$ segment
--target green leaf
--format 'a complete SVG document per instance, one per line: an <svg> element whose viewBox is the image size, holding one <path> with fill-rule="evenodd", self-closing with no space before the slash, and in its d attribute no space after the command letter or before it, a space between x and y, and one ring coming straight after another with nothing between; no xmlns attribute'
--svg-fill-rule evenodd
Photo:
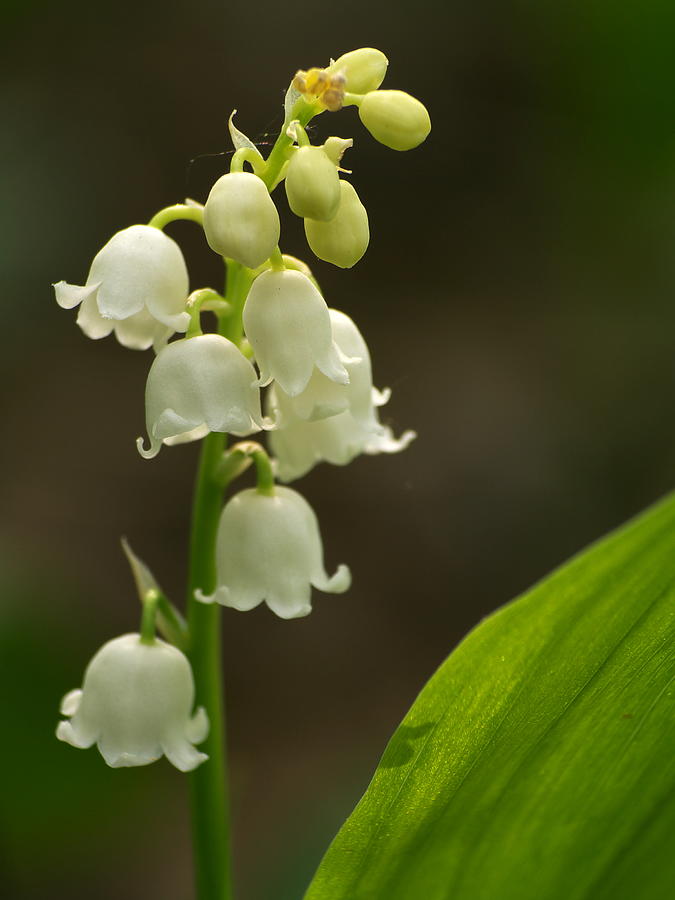
<svg viewBox="0 0 675 900"><path fill-rule="evenodd" d="M670 900L675 893L675 497L671 497L635 521L578 556L519 599L484 621L462 642L431 679L392 738L367 791L329 849L307 893L306 900L600 900Z"/></svg>

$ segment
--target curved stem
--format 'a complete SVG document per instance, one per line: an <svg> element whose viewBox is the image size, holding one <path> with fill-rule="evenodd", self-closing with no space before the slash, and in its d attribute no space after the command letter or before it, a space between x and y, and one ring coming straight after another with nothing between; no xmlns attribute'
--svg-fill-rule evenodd
<svg viewBox="0 0 675 900"><path fill-rule="evenodd" d="M251 165L255 174L261 174L265 167L265 162L257 148L243 147L236 151L233 155L230 166L230 172L235 173L244 171L244 163L247 162Z"/></svg>
<svg viewBox="0 0 675 900"><path fill-rule="evenodd" d="M196 222L198 224L203 225L203 215L204 207L200 204L177 204L164 208L154 215L148 223L149 226L157 228L161 230L170 223L177 220L187 220Z"/></svg>

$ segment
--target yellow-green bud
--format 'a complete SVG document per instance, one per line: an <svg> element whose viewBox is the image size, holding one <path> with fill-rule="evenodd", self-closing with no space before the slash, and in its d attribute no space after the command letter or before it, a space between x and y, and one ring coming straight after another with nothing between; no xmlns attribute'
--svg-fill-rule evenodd
<svg viewBox="0 0 675 900"><path fill-rule="evenodd" d="M393 149L403 151L416 147L426 139L431 129L431 122L428 112L422 103L407 93L396 90L385 90L368 93L359 104L359 115L364 125L377 141Z"/></svg>
<svg viewBox="0 0 675 900"><path fill-rule="evenodd" d="M251 172L236 172L227 174L218 179L212 188L204 208L204 230L209 245L216 253L234 260L250 268L256 268L268 259L279 243L280 223L277 210L262 180Z"/></svg>
<svg viewBox="0 0 675 900"><path fill-rule="evenodd" d="M331 221L324 222L306 218L304 223L307 240L311 249L318 258L342 268L350 268L358 262L366 251L369 241L369 227L367 213L351 183L340 179L341 199L337 213Z"/></svg>
<svg viewBox="0 0 675 900"><path fill-rule="evenodd" d="M285 181L286 192L290 208L297 216L323 221L327 221L333 218L337 212L340 201L340 182L336 165L329 157L322 147L305 146L297 149L290 160Z"/></svg>
<svg viewBox="0 0 675 900"><path fill-rule="evenodd" d="M388 58L380 51L373 48L362 48L345 53L329 66L328 72L342 72L346 79L346 90L355 94L365 94L378 88L384 79L388 64Z"/></svg>

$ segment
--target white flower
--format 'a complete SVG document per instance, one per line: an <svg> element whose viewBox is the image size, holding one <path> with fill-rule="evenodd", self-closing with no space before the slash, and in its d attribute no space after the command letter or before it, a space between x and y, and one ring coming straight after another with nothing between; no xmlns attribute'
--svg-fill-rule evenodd
<svg viewBox="0 0 675 900"><path fill-rule="evenodd" d="M345 466L361 453L372 455L398 452L406 448L416 435L409 430L396 440L390 428L379 423L377 407L384 405L390 397L390 390L380 392L373 387L370 357L366 343L353 321L339 310L330 310L333 337L343 355L354 359L348 365L350 380L348 385L335 385L319 373L314 374L305 391L294 398L288 397L276 384L269 393L268 402L278 422L278 430L270 435L270 446L275 455L278 475L284 481L291 481L302 476L321 460Z"/></svg>
<svg viewBox="0 0 675 900"><path fill-rule="evenodd" d="M244 490L230 499L222 513L218 531L216 555L217 567L217 589L209 598L197 592L197 598L205 602L216 602L243 611L250 610L265 601L270 609L282 618L288 619L306 615L311 611L311 586L328 593L342 593L349 588L351 581L349 569L341 564L331 578L324 569L322 544L316 517L308 503L296 491L276 485L273 495L262 494L255 489Z"/></svg>
<svg viewBox="0 0 675 900"><path fill-rule="evenodd" d="M182 252L175 241L156 228L145 225L134 225L115 234L94 258L84 287L61 281L54 285L57 301L62 308L72 308L81 304L77 322L87 336L98 340L114 331L120 343L133 349L145 349L153 344L158 347L174 332L185 332L190 318L184 308L188 294L188 276Z"/></svg>
<svg viewBox="0 0 675 900"><path fill-rule="evenodd" d="M151 448L144 451L142 437L136 441L141 456L152 459L159 452L162 443L177 443L199 439L209 432L230 432L240 437L270 426L262 417L255 369L232 342L217 334L207 334L173 342L159 352L150 368L146 388L146 423Z"/></svg>
<svg viewBox="0 0 675 900"><path fill-rule="evenodd" d="M268 259L277 246L280 234L280 223L278 213L265 185L259 177L249 172L236 172L224 175L214 183L204 208L204 231L210 247L222 256L231 258L250 268L256 268Z"/></svg>
<svg viewBox="0 0 675 900"><path fill-rule="evenodd" d="M82 689L71 691L61 701L61 714L70 718L59 723L56 734L59 739L79 748L88 748L96 743L107 764L112 767L139 766L154 762L164 754L172 764L182 771L190 771L208 758L193 747L207 737L209 725L205 710L200 707L193 716L194 680L188 659L178 649L158 639L151 644L142 643L139 634L127 634L108 642L96 653L86 670Z"/></svg>
<svg viewBox="0 0 675 900"><path fill-rule="evenodd" d="M292 417L313 421L336 415L348 409L357 420L369 422L372 416L372 373L370 355L364 339L352 319L344 313L335 309L328 309L333 339L343 359L349 360L346 365L349 375L349 384L339 384L329 379L319 371L315 370L305 390L293 398L287 397L279 387L275 387L275 393L284 409L292 411Z"/></svg>
<svg viewBox="0 0 675 900"><path fill-rule="evenodd" d="M341 384L349 383L349 375L340 358L339 351L332 338L329 312L324 299L308 277L298 271L286 269L282 271L268 270L256 278L248 296L243 313L243 322L247 338L251 343L260 372L260 386L265 386L275 379L288 395L296 396L306 388L315 366L330 379Z"/></svg>

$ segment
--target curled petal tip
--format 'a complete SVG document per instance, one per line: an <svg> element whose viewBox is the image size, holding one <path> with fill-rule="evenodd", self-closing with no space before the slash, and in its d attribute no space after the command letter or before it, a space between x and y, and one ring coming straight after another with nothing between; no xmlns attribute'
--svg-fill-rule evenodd
<svg viewBox="0 0 675 900"><path fill-rule="evenodd" d="M209 732L210 724L208 716L204 707L199 707L196 711L191 720L189 720L186 730L186 736L191 743L198 744L205 740Z"/></svg>
<svg viewBox="0 0 675 900"><path fill-rule="evenodd" d="M373 388L372 398L374 406L381 407L385 405L389 402L392 393L391 389L387 387L381 390L374 387Z"/></svg>
<svg viewBox="0 0 675 900"><path fill-rule="evenodd" d="M198 601L205 604L211 604L215 601L216 593L209 595L205 594L201 589L197 588L194 592L194 598Z"/></svg>
<svg viewBox="0 0 675 900"><path fill-rule="evenodd" d="M81 701L82 695L82 689L74 689L64 696L61 702L60 709L60 713L65 716L72 716L76 713Z"/></svg>
<svg viewBox="0 0 675 900"><path fill-rule="evenodd" d="M146 450L144 447L144 440L142 437L138 437L136 441L137 450L144 459L151 459L157 456L161 447L161 442L157 444L151 443L150 449Z"/></svg>
<svg viewBox="0 0 675 900"><path fill-rule="evenodd" d="M346 591L350 588L352 581L351 571L348 566L341 563L335 573L329 581L328 592L338 593L342 593Z"/></svg>
<svg viewBox="0 0 675 900"><path fill-rule="evenodd" d="M55 291L56 300L59 306L65 309L70 309L79 305L85 300L96 292L100 286L100 282L93 285L87 285L83 286L70 284L62 280L53 284Z"/></svg>
<svg viewBox="0 0 675 900"><path fill-rule="evenodd" d="M274 379L274 376L266 372L261 369L260 374L258 378L252 382L252 387L259 388L264 388L270 385Z"/></svg>
<svg viewBox="0 0 675 900"><path fill-rule="evenodd" d="M352 579L350 570L348 566L344 564L340 564L333 576L329 577L324 571L321 576L311 582L318 589L327 593L342 593L346 591L350 588Z"/></svg>

